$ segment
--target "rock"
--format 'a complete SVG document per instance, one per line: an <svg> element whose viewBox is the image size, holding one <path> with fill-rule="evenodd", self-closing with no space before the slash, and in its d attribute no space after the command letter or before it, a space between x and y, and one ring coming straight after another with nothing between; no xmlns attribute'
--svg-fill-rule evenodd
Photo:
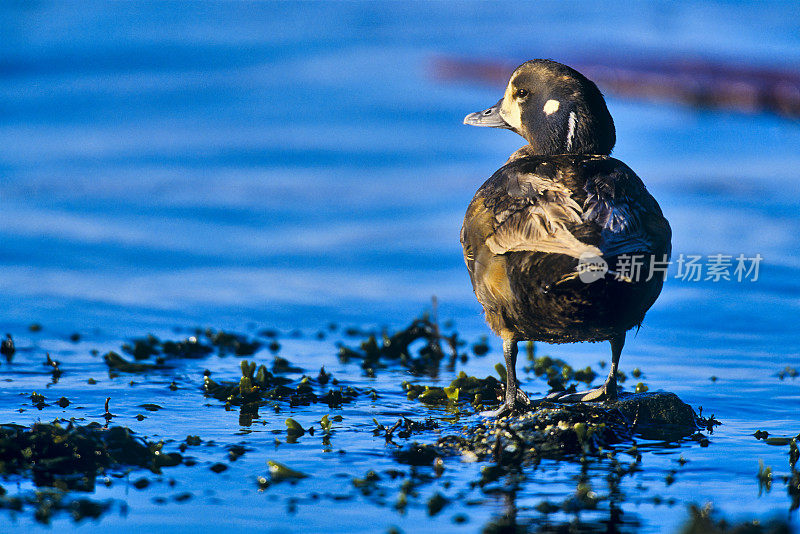
<svg viewBox="0 0 800 534"><path fill-rule="evenodd" d="M645 439L662 440L675 440L692 435L701 427L701 420L690 406L682 401L675 393L659 391L631 394L622 393L615 403L606 407L618 410L628 422L633 433Z"/></svg>
<svg viewBox="0 0 800 534"><path fill-rule="evenodd" d="M470 454L483 458L491 455L498 461L522 460L537 457L556 458L597 453L615 444L633 441L635 437L655 440L676 441L695 434L712 421L701 418L675 394L667 392L647 392L636 394L621 394L619 399L612 403L579 403L559 404L543 400L533 403L529 411L521 414L486 420L464 432L462 436L445 436L438 441L437 446L455 453Z"/></svg>

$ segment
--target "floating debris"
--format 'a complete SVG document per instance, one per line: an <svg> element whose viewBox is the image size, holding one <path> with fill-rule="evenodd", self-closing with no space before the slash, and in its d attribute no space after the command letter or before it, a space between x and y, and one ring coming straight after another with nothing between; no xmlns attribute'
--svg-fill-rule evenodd
<svg viewBox="0 0 800 534"><path fill-rule="evenodd" d="M60 368L60 362L56 361L51 358L49 353L46 353L46 360L43 365L48 366L51 370L51 374L53 383L57 383L63 372Z"/></svg>
<svg viewBox="0 0 800 534"><path fill-rule="evenodd" d="M427 501L427 512L429 516L434 516L438 514L450 501L447 499L438 492L437 492Z"/></svg>
<svg viewBox="0 0 800 534"><path fill-rule="evenodd" d="M472 345L472 350L475 355L480 357L486 355L489 351L488 338L483 335L479 341Z"/></svg>
<svg viewBox="0 0 800 534"><path fill-rule="evenodd" d="M295 439L304 435L305 431L302 427L298 422L291 418L287 418L285 422L287 429L287 435L290 439L293 438Z"/></svg>
<svg viewBox="0 0 800 534"><path fill-rule="evenodd" d="M388 428L380 423L375 419L372 421L377 425L372 434L377 435L383 434L388 442L391 442L395 431L398 431L397 436L401 438L408 438L413 434L438 429L440 424L434 418L428 418L421 422L414 421L406 417L402 417L395 424Z"/></svg>
<svg viewBox="0 0 800 534"><path fill-rule="evenodd" d="M40 410L50 405L45 402L45 396L34 391L30 396L31 404Z"/></svg>
<svg viewBox="0 0 800 534"><path fill-rule="evenodd" d="M223 472L227 470L228 468L227 464L217 462L212 465L211 465L209 469L213 472L218 474Z"/></svg>
<svg viewBox="0 0 800 534"><path fill-rule="evenodd" d="M779 380L784 380L787 376L793 379L798 376L798 371L794 367L786 366L783 370L778 373Z"/></svg>
<svg viewBox="0 0 800 534"><path fill-rule="evenodd" d="M285 358L276 356L273 362L272 368L272 372L277 374L292 373L299 373L303 371L303 369L293 365Z"/></svg>
<svg viewBox="0 0 800 534"><path fill-rule="evenodd" d="M4 355L6 359L7 363L12 363L11 362L16 351L15 345L13 340L11 334L6 334L6 338L0 344L0 354Z"/></svg>
<svg viewBox="0 0 800 534"><path fill-rule="evenodd" d="M116 352L110 351L103 356L103 359L110 370L113 370L126 373L139 373L157 369L162 369L166 366L156 364L136 363L126 360Z"/></svg>
<svg viewBox="0 0 800 534"><path fill-rule="evenodd" d="M294 481L305 478L308 478L309 475L292 469L281 463L269 460L268 462L270 476L273 481L283 481L285 480Z"/></svg>

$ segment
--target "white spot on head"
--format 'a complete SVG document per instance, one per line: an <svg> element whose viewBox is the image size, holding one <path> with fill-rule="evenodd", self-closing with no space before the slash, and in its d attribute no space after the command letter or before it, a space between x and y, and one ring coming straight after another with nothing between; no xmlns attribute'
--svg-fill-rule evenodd
<svg viewBox="0 0 800 534"><path fill-rule="evenodd" d="M576 127L577 123L577 117L574 111L569 113L568 124L567 146L567 150L571 150Z"/></svg>
<svg viewBox="0 0 800 534"><path fill-rule="evenodd" d="M500 109L500 116L514 129L518 132L521 132L521 110L518 103L513 95L513 78L507 86Z"/></svg>
<svg viewBox="0 0 800 534"><path fill-rule="evenodd" d="M557 111L560 107L560 101L551 99L544 104L543 111L547 116L551 115Z"/></svg>

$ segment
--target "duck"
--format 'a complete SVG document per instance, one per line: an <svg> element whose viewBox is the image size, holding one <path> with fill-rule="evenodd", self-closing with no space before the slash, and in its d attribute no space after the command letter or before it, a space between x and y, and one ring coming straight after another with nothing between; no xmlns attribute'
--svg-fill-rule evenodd
<svg viewBox="0 0 800 534"><path fill-rule="evenodd" d="M512 72L502 97L493 107L465 116L463 124L512 130L527 141L478 190L467 208L460 236L465 261L474 292L491 330L501 338L506 370L504 400L499 409L482 414L497 417L530 409L531 401L519 387L515 368L519 341L554 343L611 342L611 366L603 385L587 391L555 391L544 398L554 402L611 402L618 398L617 371L628 330L641 327L645 315L661 292L671 252L671 228L659 205L638 176L625 163L610 156L616 142L616 130L604 98L595 83L567 65L541 58L524 62Z"/></svg>

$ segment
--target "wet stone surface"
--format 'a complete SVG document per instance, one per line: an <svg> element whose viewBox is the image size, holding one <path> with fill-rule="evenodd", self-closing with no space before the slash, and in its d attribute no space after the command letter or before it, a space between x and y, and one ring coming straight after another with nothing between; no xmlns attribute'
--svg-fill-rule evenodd
<svg viewBox="0 0 800 534"><path fill-rule="evenodd" d="M466 429L461 436L445 436L438 441L438 445L482 458L493 457L500 462L505 456L521 460L535 457L556 458L586 454L597 454L614 445L632 441L636 438L679 440L696 434L698 430L720 424L712 418L706 419L699 416L673 393L664 392L624 394L614 403L587 403L559 404L539 400L528 412L496 418L488 418L475 427Z"/></svg>

